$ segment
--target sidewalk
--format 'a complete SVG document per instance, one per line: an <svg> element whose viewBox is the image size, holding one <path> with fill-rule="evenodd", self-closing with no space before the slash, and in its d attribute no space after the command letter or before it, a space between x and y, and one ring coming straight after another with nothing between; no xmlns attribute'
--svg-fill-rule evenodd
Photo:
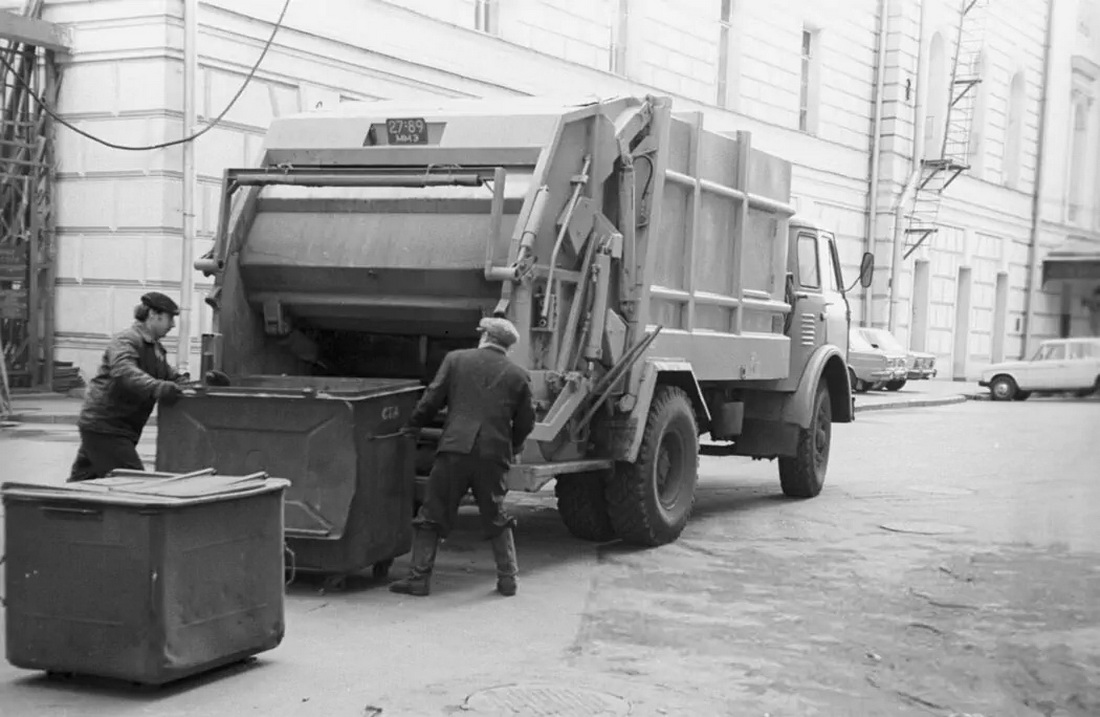
<svg viewBox="0 0 1100 717"><path fill-rule="evenodd" d="M944 379L907 382L904 388L897 392L885 391L872 391L862 394L855 394L856 412L944 405L963 402L967 400L986 395L986 390L979 388L975 382L958 382ZM79 397L53 393L35 393L13 395L13 415L7 418L4 422L75 425L82 401ZM155 410L147 425L155 426L157 417Z"/></svg>

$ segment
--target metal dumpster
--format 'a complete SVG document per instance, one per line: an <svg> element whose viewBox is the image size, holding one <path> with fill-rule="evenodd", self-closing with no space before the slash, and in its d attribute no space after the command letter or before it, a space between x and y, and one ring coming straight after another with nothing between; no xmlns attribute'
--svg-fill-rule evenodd
<svg viewBox="0 0 1100 717"><path fill-rule="evenodd" d="M6 572L6 658L16 667L121 679L146 684L161 684L277 647L284 635L284 555L282 539L282 500L286 482L264 476L218 476L206 470L190 476L168 476L121 470L104 479L56 486L10 483L0 486L5 510Z"/></svg>
<svg viewBox="0 0 1100 717"><path fill-rule="evenodd" d="M285 534L295 571L327 574L332 583L373 565L375 576L385 576L394 558L410 551L414 477L414 444L398 432L411 415L422 388L418 381L402 379L334 378L307 376L250 376L233 378L231 387L201 387L170 407L162 407L158 417L157 470L185 471L211 465L220 472L235 473L261 470L290 481L285 503Z"/></svg>

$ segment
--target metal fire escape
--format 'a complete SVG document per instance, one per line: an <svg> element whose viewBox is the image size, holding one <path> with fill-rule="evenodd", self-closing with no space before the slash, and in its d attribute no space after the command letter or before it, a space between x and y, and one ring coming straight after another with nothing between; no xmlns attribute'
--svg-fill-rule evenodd
<svg viewBox="0 0 1100 717"><path fill-rule="evenodd" d="M938 215L943 193L960 174L969 169L970 136L978 86L982 80L980 76L980 61L983 43L987 0L962 0L949 89L950 95L946 113L943 140L936 157L921 159L921 177L914 194L912 207L908 217L904 258L907 258L938 230Z"/></svg>

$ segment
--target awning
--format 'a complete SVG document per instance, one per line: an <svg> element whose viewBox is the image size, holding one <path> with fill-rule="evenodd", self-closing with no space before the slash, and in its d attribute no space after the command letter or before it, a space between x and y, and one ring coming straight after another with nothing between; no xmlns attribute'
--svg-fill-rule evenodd
<svg viewBox="0 0 1100 717"><path fill-rule="evenodd" d="M1100 243L1083 238L1072 237L1062 245L1050 251L1043 261L1042 278L1044 288L1051 288L1047 285L1056 282L1064 282L1086 288L1096 285L1100 287Z"/></svg>

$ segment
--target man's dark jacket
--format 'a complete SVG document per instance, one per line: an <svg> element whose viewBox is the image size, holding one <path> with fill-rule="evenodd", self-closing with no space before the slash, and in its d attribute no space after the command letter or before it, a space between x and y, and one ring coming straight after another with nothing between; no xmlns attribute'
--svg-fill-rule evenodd
<svg viewBox="0 0 1100 717"><path fill-rule="evenodd" d="M438 452L472 455L507 466L514 455L520 452L525 440L534 427L535 417L531 391L527 372L509 359L503 349L491 344L475 349L453 351L446 355L434 379L419 402L408 424L412 428L422 428L446 405L447 411L443 433L438 445Z"/></svg>
<svg viewBox="0 0 1100 717"><path fill-rule="evenodd" d="M157 400L159 388L164 381L175 381L180 374L167 363L165 349L148 331L142 323L137 323L114 336L105 351L96 375L89 383L78 422L80 428L91 432L125 436L138 440Z"/></svg>

